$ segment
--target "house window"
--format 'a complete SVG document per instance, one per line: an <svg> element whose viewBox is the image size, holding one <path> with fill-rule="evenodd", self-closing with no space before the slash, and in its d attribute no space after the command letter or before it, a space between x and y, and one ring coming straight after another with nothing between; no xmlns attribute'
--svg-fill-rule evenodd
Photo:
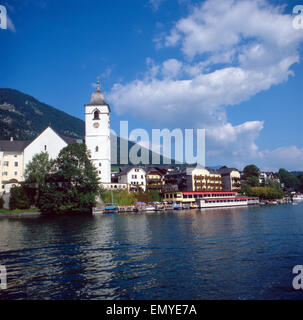
<svg viewBox="0 0 303 320"><path fill-rule="evenodd" d="M45 145L44 148L45 152L47 149L47 145Z"/></svg>
<svg viewBox="0 0 303 320"><path fill-rule="evenodd" d="M99 112L97 111L95 111L94 114L94 116L93 120L100 120L99 116Z"/></svg>
<svg viewBox="0 0 303 320"><path fill-rule="evenodd" d="M135 169L135 172L139 172L139 169Z"/></svg>
<svg viewBox="0 0 303 320"><path fill-rule="evenodd" d="M103 166L101 165L103 164L99 163L99 167Z"/></svg>
<svg viewBox="0 0 303 320"><path fill-rule="evenodd" d="M97 146L96 145L95 151L98 152L99 151L99 147Z"/></svg>
<svg viewBox="0 0 303 320"><path fill-rule="evenodd" d="M8 172L3 172L2 174L3 176L7 176L8 174Z"/></svg>
<svg viewBox="0 0 303 320"><path fill-rule="evenodd" d="M142 180L144 178L142 174L141 177Z"/></svg>
<svg viewBox="0 0 303 320"><path fill-rule="evenodd" d="M17 167L18 167L18 162L14 162L14 166Z"/></svg>
<svg viewBox="0 0 303 320"><path fill-rule="evenodd" d="M17 176L18 174L17 170L16 172L15 170L14 175Z"/></svg>
<svg viewBox="0 0 303 320"><path fill-rule="evenodd" d="M9 161L4 161L4 166L9 166Z"/></svg>
<svg viewBox="0 0 303 320"><path fill-rule="evenodd" d="M100 175L101 173L101 171L97 171L99 172Z"/></svg>

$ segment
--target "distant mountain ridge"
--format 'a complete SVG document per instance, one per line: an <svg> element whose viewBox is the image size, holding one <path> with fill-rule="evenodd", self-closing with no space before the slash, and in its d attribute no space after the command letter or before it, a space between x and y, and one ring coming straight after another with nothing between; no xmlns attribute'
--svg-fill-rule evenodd
<svg viewBox="0 0 303 320"><path fill-rule="evenodd" d="M0 140L6 140L12 137L16 140L29 140L33 139L49 125L57 132L62 135L73 138L83 139L84 135L84 121L70 115L53 107L39 101L31 96L14 89L0 88Z"/></svg>
<svg viewBox="0 0 303 320"><path fill-rule="evenodd" d="M41 102L31 96L14 89L0 88L0 140L8 140L12 137L16 140L32 140L47 127L50 126L59 134L68 137L79 139L84 139L85 129L85 122L82 120L72 116L51 106ZM117 137L117 165L120 165L119 161L120 157L120 140L123 138ZM128 141L128 147L129 149L136 144L131 141ZM150 163L151 163L153 152L148 149ZM160 158L160 164L163 164L163 155ZM174 164L174 160L172 160L172 164Z"/></svg>

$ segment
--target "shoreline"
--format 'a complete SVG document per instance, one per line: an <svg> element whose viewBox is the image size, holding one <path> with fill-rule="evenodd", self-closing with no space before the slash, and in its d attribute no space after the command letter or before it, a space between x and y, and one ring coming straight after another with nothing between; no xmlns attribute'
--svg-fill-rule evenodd
<svg viewBox="0 0 303 320"><path fill-rule="evenodd" d="M41 214L41 212L25 212L13 213L15 212L9 213L1 213L0 211L0 218L15 218L32 217L39 217Z"/></svg>
<svg viewBox="0 0 303 320"><path fill-rule="evenodd" d="M3 218L34 218L39 217L42 215L40 211L32 212L34 211L30 211L26 212L0 212L0 219ZM167 210L163 210L157 211L159 210L152 211L155 212L176 211L188 210L192 210L194 209L185 208L181 208L177 210L171 209ZM105 213L104 210L98 210L92 213L93 216L104 215L108 214L110 213ZM256 206L269 206L273 204L264 203L261 203ZM194 210L200 209L202 212L202 209L204 210L203 211L207 209L216 209L216 207L212 208L199 208L198 208ZM233 207L217 207L218 209L231 208L237 208L237 206ZM118 213L127 213L136 212L134 211L127 211L123 212L116 212ZM147 212L149 211L143 210L138 210L139 213ZM288 203L276 203L277 205L286 204L290 204Z"/></svg>

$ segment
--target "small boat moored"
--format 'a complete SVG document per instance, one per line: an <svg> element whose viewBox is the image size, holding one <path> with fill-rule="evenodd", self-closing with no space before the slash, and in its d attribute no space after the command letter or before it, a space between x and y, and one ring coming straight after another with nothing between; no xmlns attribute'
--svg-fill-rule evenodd
<svg viewBox="0 0 303 320"><path fill-rule="evenodd" d="M172 206L173 211L174 210L178 210L182 209L181 205L176 203L175 202Z"/></svg>
<svg viewBox="0 0 303 320"><path fill-rule="evenodd" d="M197 209L200 207L196 204L191 204L190 207L190 209Z"/></svg>
<svg viewBox="0 0 303 320"><path fill-rule="evenodd" d="M106 206L105 207L104 212L105 214L109 214L118 213L119 211L119 207L114 205L108 205Z"/></svg>
<svg viewBox="0 0 303 320"><path fill-rule="evenodd" d="M157 209L153 206L146 206L144 211L148 211L149 212L154 211Z"/></svg>

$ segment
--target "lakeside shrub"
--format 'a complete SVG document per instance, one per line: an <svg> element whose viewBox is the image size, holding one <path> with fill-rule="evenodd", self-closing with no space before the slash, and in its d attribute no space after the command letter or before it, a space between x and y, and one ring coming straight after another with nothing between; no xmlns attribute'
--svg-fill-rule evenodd
<svg viewBox="0 0 303 320"><path fill-rule="evenodd" d="M10 191L9 208L10 210L21 209L29 209L33 203L29 194L28 188L24 187L26 186L21 185L21 186L12 187Z"/></svg>
<svg viewBox="0 0 303 320"><path fill-rule="evenodd" d="M267 200L274 199L282 199L284 195L283 191L280 189L275 188L271 187L253 187L249 186L251 185L245 184L241 186L241 191L244 195L258 197L261 199Z"/></svg>
<svg viewBox="0 0 303 320"><path fill-rule="evenodd" d="M129 191L125 189L123 190L114 190L110 191L108 190L104 191L102 195L102 199L105 204L114 203L118 205L133 205L137 203L135 202L144 202L146 203L155 201L159 202L161 201L161 197L159 191L155 190L148 191L142 192L129 192Z"/></svg>
<svg viewBox="0 0 303 320"><path fill-rule="evenodd" d="M136 203L136 199L134 195L134 193L128 192L130 191L123 189L125 190L119 190L105 191L103 194L102 198L105 204L114 203L118 205L133 205Z"/></svg>

